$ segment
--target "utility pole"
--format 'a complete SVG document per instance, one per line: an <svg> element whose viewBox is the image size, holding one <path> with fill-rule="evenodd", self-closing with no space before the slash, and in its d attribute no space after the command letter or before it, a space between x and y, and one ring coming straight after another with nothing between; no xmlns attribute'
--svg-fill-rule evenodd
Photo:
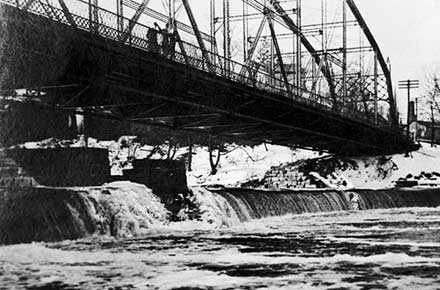
<svg viewBox="0 0 440 290"><path fill-rule="evenodd" d="M416 128L415 137L416 141L418 141L418 98L416 98L415 101L415 116L416 126L415 130Z"/></svg>
<svg viewBox="0 0 440 290"><path fill-rule="evenodd" d="M415 89L419 88L419 80L406 80L404 81L399 81L398 85L399 87L399 89L406 89L407 91L407 129L407 137L411 136L410 135L409 129L410 125L410 107L411 93L411 89Z"/></svg>
<svg viewBox="0 0 440 290"><path fill-rule="evenodd" d="M434 147L435 141L435 122L434 107L432 102L431 104L431 120L432 124L431 129L431 147Z"/></svg>

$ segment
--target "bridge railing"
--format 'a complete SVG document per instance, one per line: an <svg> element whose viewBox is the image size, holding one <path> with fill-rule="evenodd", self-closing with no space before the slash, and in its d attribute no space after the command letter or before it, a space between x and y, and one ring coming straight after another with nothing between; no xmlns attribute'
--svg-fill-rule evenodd
<svg viewBox="0 0 440 290"><path fill-rule="evenodd" d="M100 7L95 6L98 18L97 23L90 18L90 4L82 0L69 0L69 5L70 14L66 15L62 7L40 1L35 1L29 6L28 11L66 24L75 26L79 29L88 31L113 40L122 41L126 44L150 52L157 53L163 57L221 77L254 88L285 97L291 101L335 113L341 116L371 124L371 123L362 112L344 107L343 103L336 103L328 97L317 94L302 88L289 84L289 89L285 88L283 80L252 66L246 67L240 63L228 59L230 70L225 69L225 58L209 51L203 52L198 46L184 41L174 42L175 38L169 38L168 45L164 45L159 42L157 37L169 37L141 23L131 23L132 27L130 32L118 28L118 21L123 23L125 30L130 24L130 19L119 16L115 13ZM2 2L22 9L27 0L0 0ZM150 39L152 29L156 34L156 39Z"/></svg>

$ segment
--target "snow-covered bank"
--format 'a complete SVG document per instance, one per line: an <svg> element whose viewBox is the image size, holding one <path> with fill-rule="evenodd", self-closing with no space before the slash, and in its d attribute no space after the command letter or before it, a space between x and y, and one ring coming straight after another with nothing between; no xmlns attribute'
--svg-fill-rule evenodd
<svg viewBox="0 0 440 290"><path fill-rule="evenodd" d="M350 181L354 188L364 188L377 189L390 188L395 186L395 182L402 178L407 179L423 175L423 173L434 173L432 177L432 184L440 186L440 178L436 178L435 173L440 173L440 147L432 147L426 143L422 143L422 147L419 151L412 152L408 158L403 154L382 157L370 158L359 158L353 159L359 167L355 169L349 168L346 170L337 170L336 174L342 176ZM428 180L424 179L421 183Z"/></svg>
<svg viewBox="0 0 440 290"><path fill-rule="evenodd" d="M241 146L234 144L226 144L215 175L211 174L208 148L204 146L192 146L191 171L187 171L188 186L219 185L233 187L245 186L275 189L287 189L324 187L343 190L356 188L361 189L381 189L395 187L395 182L401 179L418 180L421 185L434 185L440 183L440 164L440 147L432 148L429 144L423 143L421 149L411 153L408 158L403 154L387 156L356 158L333 156L311 151L267 144L263 144L255 146ZM92 138L88 139L88 147L107 148L109 151L109 161L112 167L112 174L122 175L122 169L130 168L132 159L168 159L167 152L174 151L173 158L185 162L189 169L189 147L177 147L171 150L170 144L165 143L160 146L144 145L137 143L135 137L122 137L117 141L99 141ZM20 146L27 148L50 148L64 146L71 147L84 146L85 140L80 135L79 139L68 141L49 139L38 142L29 142Z"/></svg>
<svg viewBox="0 0 440 290"><path fill-rule="evenodd" d="M421 149L411 153L408 158L403 154L387 156L356 158L331 156L327 155L320 156L318 153L299 149L295 150L279 146L260 145L252 148L248 147L242 147L224 155L216 175L210 175L207 151L201 147L193 159L193 172L188 173L188 179L191 185L202 185L218 184L226 186L239 186L246 183L253 187L276 189L315 188L317 183L329 188L342 190L353 189L382 189L395 187L395 182L400 179L419 180L421 185L440 185L440 161L440 147L432 148L429 144L423 143Z"/></svg>
<svg viewBox="0 0 440 290"><path fill-rule="evenodd" d="M209 163L209 153L206 147L198 147L193 158L193 171L188 173L188 182L190 186L201 185L210 185L217 184L227 186L238 186L247 181L255 179L262 179L270 168L303 159L316 158L320 156L319 153L305 150L294 150L287 147L267 144L252 147L248 146L231 146L234 148L222 156L219 165L218 171L215 175L211 175L211 169Z"/></svg>

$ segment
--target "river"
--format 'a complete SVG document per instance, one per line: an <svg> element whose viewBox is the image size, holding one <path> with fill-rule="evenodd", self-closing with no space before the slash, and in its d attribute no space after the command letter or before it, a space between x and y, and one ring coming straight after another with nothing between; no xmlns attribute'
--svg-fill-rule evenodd
<svg viewBox="0 0 440 290"><path fill-rule="evenodd" d="M402 208L391 209L298 214L264 218L220 227L204 222L179 222L155 227L138 237L125 238L95 237L74 241L25 244L0 247L0 289L227 289L440 289L440 208Z"/></svg>

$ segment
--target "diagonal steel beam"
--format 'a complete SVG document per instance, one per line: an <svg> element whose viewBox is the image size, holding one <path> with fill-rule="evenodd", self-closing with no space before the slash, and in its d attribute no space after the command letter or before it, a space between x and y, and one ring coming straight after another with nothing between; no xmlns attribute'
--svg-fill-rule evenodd
<svg viewBox="0 0 440 290"><path fill-rule="evenodd" d="M197 23L193 14L190 6L188 2L188 0L182 0L184 6L194 31L196 37L200 48L202 52L202 55L207 65L209 71L212 72L213 70L210 59L208 54L199 29Z"/></svg>
<svg viewBox="0 0 440 290"><path fill-rule="evenodd" d="M124 42L129 38L134 27L137 23L140 17L145 10L148 5L150 1L151 0L143 0L143 1L139 6L136 11L133 17L130 19L128 27L125 29L120 38L121 41Z"/></svg>
<svg viewBox="0 0 440 290"><path fill-rule="evenodd" d="M272 5L277 13L288 27L291 31L300 36L301 42L304 46L307 49L314 59L315 63L319 65L321 64L321 59L319 55L312 45L308 40L304 34L302 34L300 30L291 18L285 11L279 3L278 0L270 0L271 5ZM334 101L336 101L335 85L334 84L332 74L328 66L323 64L321 67L321 71L327 80L329 85L330 93Z"/></svg>
<svg viewBox="0 0 440 290"><path fill-rule="evenodd" d="M283 61L281 54L280 48L277 39L276 34L274 29L273 20L269 14L268 19L268 21L273 43L275 47L276 52L280 67L285 86L287 91L290 98L293 99L291 88L289 84Z"/></svg>
<svg viewBox="0 0 440 290"><path fill-rule="evenodd" d="M37 0L28 0L23 4L22 9L23 10L25 11L30 8L30 6Z"/></svg>
<svg viewBox="0 0 440 290"><path fill-rule="evenodd" d="M372 33L362 15L360 11L353 0L345 0L362 29L364 33L377 55L378 60L381 67L384 75L386 79L388 94L388 100L390 107L391 122L393 126L398 126L398 117L396 105L394 98L394 94L392 85L391 74L389 70L385 59Z"/></svg>
<svg viewBox="0 0 440 290"><path fill-rule="evenodd" d="M263 14L263 18L260 24L254 40L248 54L248 56L246 60L244 65L241 70L240 73L241 76L244 76L247 68L249 67L255 52L258 45L259 40L261 37L267 18L267 16Z"/></svg>
<svg viewBox="0 0 440 290"><path fill-rule="evenodd" d="M189 65L190 62L184 45L182 41L179 33L177 29L177 27L174 33L176 40L178 43L181 53L183 56L186 64Z"/></svg>
<svg viewBox="0 0 440 290"><path fill-rule="evenodd" d="M41 6L46 13L47 17L48 17L57 21L61 21L61 20L55 12L55 11L51 4L46 0L47 7L42 1L43 0L38 0L38 1L41 5Z"/></svg>
<svg viewBox="0 0 440 290"><path fill-rule="evenodd" d="M77 25L73 17L64 1L65 0L59 0L60 5L64 14L64 15L69 23L72 27L77 28Z"/></svg>

